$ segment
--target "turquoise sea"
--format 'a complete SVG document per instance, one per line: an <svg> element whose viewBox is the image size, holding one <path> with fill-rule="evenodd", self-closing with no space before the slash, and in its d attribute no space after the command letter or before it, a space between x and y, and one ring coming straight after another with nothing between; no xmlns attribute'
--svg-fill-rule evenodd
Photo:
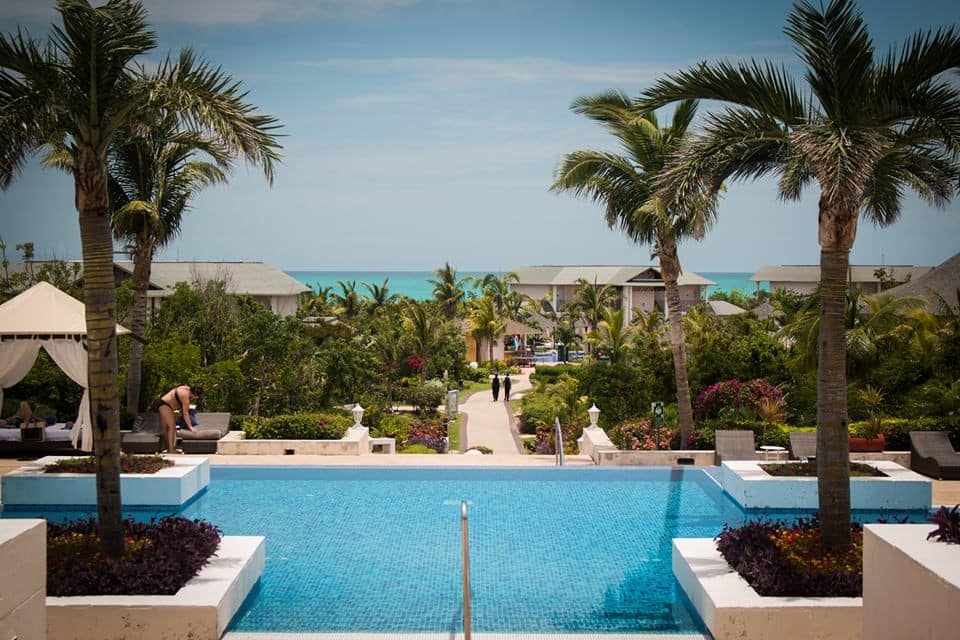
<svg viewBox="0 0 960 640"><path fill-rule="evenodd" d="M341 291L338 282L356 281L359 292L368 293L362 283L380 286L386 278L390 292L421 300L432 297L432 285L427 281L436 278L432 271L286 271L288 275L316 290L321 287L332 287L335 292ZM740 272L697 272L702 276L715 282L716 286L711 286L708 293L719 291L727 292L738 290L747 293L755 292L755 284L749 280L752 273ZM473 276L482 276L487 272L458 272L458 277Z"/></svg>

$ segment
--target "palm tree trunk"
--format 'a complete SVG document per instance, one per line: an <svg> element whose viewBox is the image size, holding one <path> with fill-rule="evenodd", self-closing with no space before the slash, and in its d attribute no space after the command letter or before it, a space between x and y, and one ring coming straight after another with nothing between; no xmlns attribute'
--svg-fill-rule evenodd
<svg viewBox="0 0 960 640"><path fill-rule="evenodd" d="M75 175L75 194L80 226L84 268L85 318L87 327L88 383L95 450L98 518L102 553L117 558L123 553L122 521L120 492L118 366L116 327L116 297L112 253L113 247L109 215L106 164L93 148L85 146L80 149L78 165Z"/></svg>
<svg viewBox="0 0 960 640"><path fill-rule="evenodd" d="M849 251L856 233L856 209L852 212L836 206L831 206L821 197L820 210L820 318L818 348L817 454L819 507L823 550L840 550L850 543L850 498L849 447L846 382L845 308Z"/></svg>
<svg viewBox="0 0 960 640"><path fill-rule="evenodd" d="M131 330L134 336L140 337L145 334L147 308L147 294L152 264L153 245L148 241L145 246L139 246L134 258L133 285L133 305L131 317ZM140 392L142 376L142 355L143 345L138 339L131 339L126 384L126 409L128 413L135 414L139 413L140 407Z"/></svg>
<svg viewBox="0 0 960 640"><path fill-rule="evenodd" d="M685 344L682 322L680 296L678 282L680 266L675 243L658 243L659 262L665 286L665 295L669 318L668 331L674 366L681 438L681 448L686 447L692 438L693 428L693 417L686 363Z"/></svg>

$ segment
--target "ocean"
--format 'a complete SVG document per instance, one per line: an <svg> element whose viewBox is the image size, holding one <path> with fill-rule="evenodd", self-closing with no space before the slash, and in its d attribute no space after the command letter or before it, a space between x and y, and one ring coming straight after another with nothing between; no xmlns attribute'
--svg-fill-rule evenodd
<svg viewBox="0 0 960 640"><path fill-rule="evenodd" d="M355 281L359 292L366 294L367 290L361 283L380 286L386 278L390 292L407 296L413 299L422 300L432 298L432 286L428 281L436 277L432 271L286 271L288 275L316 290L321 287L332 287L334 292L340 292L339 282ZM697 272L717 284L708 288L708 294L718 291L729 292L739 290L745 293L755 292L755 284L749 280L753 273L729 272ZM462 278L469 275L481 277L487 272L458 272L458 277Z"/></svg>

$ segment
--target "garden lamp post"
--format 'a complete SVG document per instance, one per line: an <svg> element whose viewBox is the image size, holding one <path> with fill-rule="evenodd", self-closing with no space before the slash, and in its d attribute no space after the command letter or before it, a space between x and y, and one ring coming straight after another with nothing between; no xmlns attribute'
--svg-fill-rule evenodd
<svg viewBox="0 0 960 640"><path fill-rule="evenodd" d="M364 412L364 410L358 401L352 410L352 412L355 422L351 427L351 429L358 429L363 428L361 423Z"/></svg>
<svg viewBox="0 0 960 640"><path fill-rule="evenodd" d="M600 409L594 403L587 411L589 417L590 423L590 429L598 429L598 417L600 413Z"/></svg>

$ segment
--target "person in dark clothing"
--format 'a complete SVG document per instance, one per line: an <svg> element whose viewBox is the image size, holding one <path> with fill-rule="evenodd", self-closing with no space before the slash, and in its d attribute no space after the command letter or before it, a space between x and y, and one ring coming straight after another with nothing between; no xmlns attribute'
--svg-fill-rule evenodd
<svg viewBox="0 0 960 640"><path fill-rule="evenodd" d="M498 374L494 374L492 381L492 389L493 399L496 403L499 397L500 386L500 382Z"/></svg>
<svg viewBox="0 0 960 640"><path fill-rule="evenodd" d="M504 397L505 401L509 401L510 397L511 386L512 384L509 374L504 377L503 383Z"/></svg>

